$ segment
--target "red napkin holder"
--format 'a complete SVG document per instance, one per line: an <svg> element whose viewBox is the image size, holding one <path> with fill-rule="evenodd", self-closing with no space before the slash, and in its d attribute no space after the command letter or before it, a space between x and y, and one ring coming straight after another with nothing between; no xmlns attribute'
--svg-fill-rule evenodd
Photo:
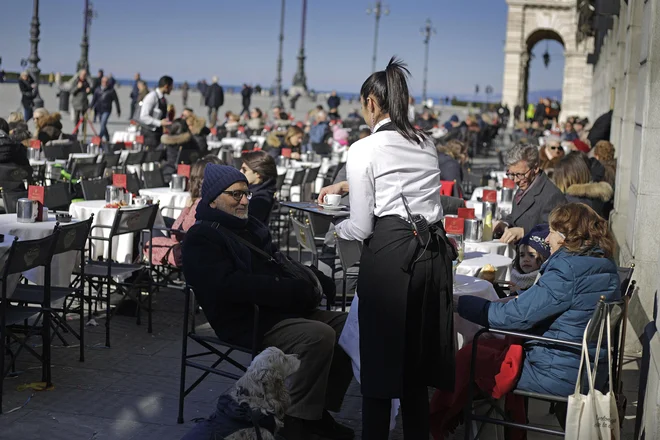
<svg viewBox="0 0 660 440"><path fill-rule="evenodd" d="M38 209L36 221L44 221L43 215L43 211L45 194L45 187L33 185L29 185L28 190L28 199L33 200L38 202Z"/></svg>
<svg viewBox="0 0 660 440"><path fill-rule="evenodd" d="M123 143L125 144L124 145L126 149L132 149L133 147L133 142L127 141Z"/></svg>
<svg viewBox="0 0 660 440"><path fill-rule="evenodd" d="M468 219L475 219L475 209L473 208L458 208L458 216L459 218Z"/></svg>
<svg viewBox="0 0 660 440"><path fill-rule="evenodd" d="M483 193L482 197L482 201L487 202L493 203L497 203L497 191L495 190L484 190Z"/></svg>
<svg viewBox="0 0 660 440"><path fill-rule="evenodd" d="M464 235L464 218L456 217L445 217L445 229L447 234Z"/></svg>
<svg viewBox="0 0 660 440"><path fill-rule="evenodd" d="M503 186L504 188L515 189L515 183L513 180L506 178L504 178L503 181Z"/></svg>
<svg viewBox="0 0 660 440"><path fill-rule="evenodd" d="M101 137L99 136L96 136L92 137L91 143L96 146L100 146L101 144Z"/></svg>
<svg viewBox="0 0 660 440"><path fill-rule="evenodd" d="M135 141L135 143L140 144L144 144L144 136L142 135L137 135Z"/></svg>
<svg viewBox="0 0 660 440"><path fill-rule="evenodd" d="M113 174L112 180L112 184L113 186L123 188L125 191L127 188L127 178L126 174Z"/></svg>
<svg viewBox="0 0 660 440"><path fill-rule="evenodd" d="M211 128L210 132L213 136L217 136L217 129L218 128L214 127L212 128Z"/></svg>
<svg viewBox="0 0 660 440"><path fill-rule="evenodd" d="M292 153L292 149L290 148L282 148L281 150L281 154L283 157L290 158Z"/></svg>
<svg viewBox="0 0 660 440"><path fill-rule="evenodd" d="M189 179L190 178L191 166L187 164L179 164L177 167L177 175L184 176Z"/></svg>
<svg viewBox="0 0 660 440"><path fill-rule="evenodd" d="M37 149L41 149L41 141L37 139L34 139L30 141L30 148Z"/></svg>

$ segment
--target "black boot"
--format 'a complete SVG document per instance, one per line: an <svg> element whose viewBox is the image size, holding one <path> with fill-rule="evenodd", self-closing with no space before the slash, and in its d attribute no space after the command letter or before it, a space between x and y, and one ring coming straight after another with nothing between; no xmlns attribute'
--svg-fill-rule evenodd
<svg viewBox="0 0 660 440"><path fill-rule="evenodd" d="M309 421L305 421L305 425L308 431L311 433L326 439L339 440L352 440L354 437L354 430L338 423L327 410L324 410L321 420Z"/></svg>

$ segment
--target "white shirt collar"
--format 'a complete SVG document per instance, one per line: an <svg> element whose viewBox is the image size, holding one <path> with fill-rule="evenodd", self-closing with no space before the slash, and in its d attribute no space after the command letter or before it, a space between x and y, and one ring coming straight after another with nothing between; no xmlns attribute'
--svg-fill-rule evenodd
<svg viewBox="0 0 660 440"><path fill-rule="evenodd" d="M157 86L156 88L155 88L155 89L157 97L159 98L157 99L161 99L165 96L164 95Z"/></svg>
<svg viewBox="0 0 660 440"><path fill-rule="evenodd" d="M386 118L382 120L375 125L372 131L372 133L375 133L379 128L387 123L391 122L391 120L390 118Z"/></svg>

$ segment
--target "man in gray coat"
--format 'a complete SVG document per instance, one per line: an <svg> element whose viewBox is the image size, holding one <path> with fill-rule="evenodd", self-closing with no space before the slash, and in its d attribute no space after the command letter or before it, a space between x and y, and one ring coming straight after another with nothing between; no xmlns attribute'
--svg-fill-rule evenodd
<svg viewBox="0 0 660 440"><path fill-rule="evenodd" d="M501 241L507 243L516 243L535 226L539 224L548 223L548 216L554 208L567 202L564 195L539 167L539 152L537 147L532 145L517 145L508 151L505 161L507 168L507 177L515 182L519 189L515 195L511 214L504 218L495 228L494 233L495 237L501 234Z"/></svg>

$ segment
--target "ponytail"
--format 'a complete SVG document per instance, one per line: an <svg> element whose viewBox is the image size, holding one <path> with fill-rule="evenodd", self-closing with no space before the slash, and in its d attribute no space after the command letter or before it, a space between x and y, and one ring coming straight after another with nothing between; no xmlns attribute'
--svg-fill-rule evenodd
<svg viewBox="0 0 660 440"><path fill-rule="evenodd" d="M366 80L362 86L360 94L364 102L370 96L376 99L383 112L389 113L390 118L398 133L411 142L418 144L427 139L427 135L422 131L415 128L408 119L409 93L407 82L407 78L410 74L405 64L393 56L384 71L375 72Z"/></svg>

